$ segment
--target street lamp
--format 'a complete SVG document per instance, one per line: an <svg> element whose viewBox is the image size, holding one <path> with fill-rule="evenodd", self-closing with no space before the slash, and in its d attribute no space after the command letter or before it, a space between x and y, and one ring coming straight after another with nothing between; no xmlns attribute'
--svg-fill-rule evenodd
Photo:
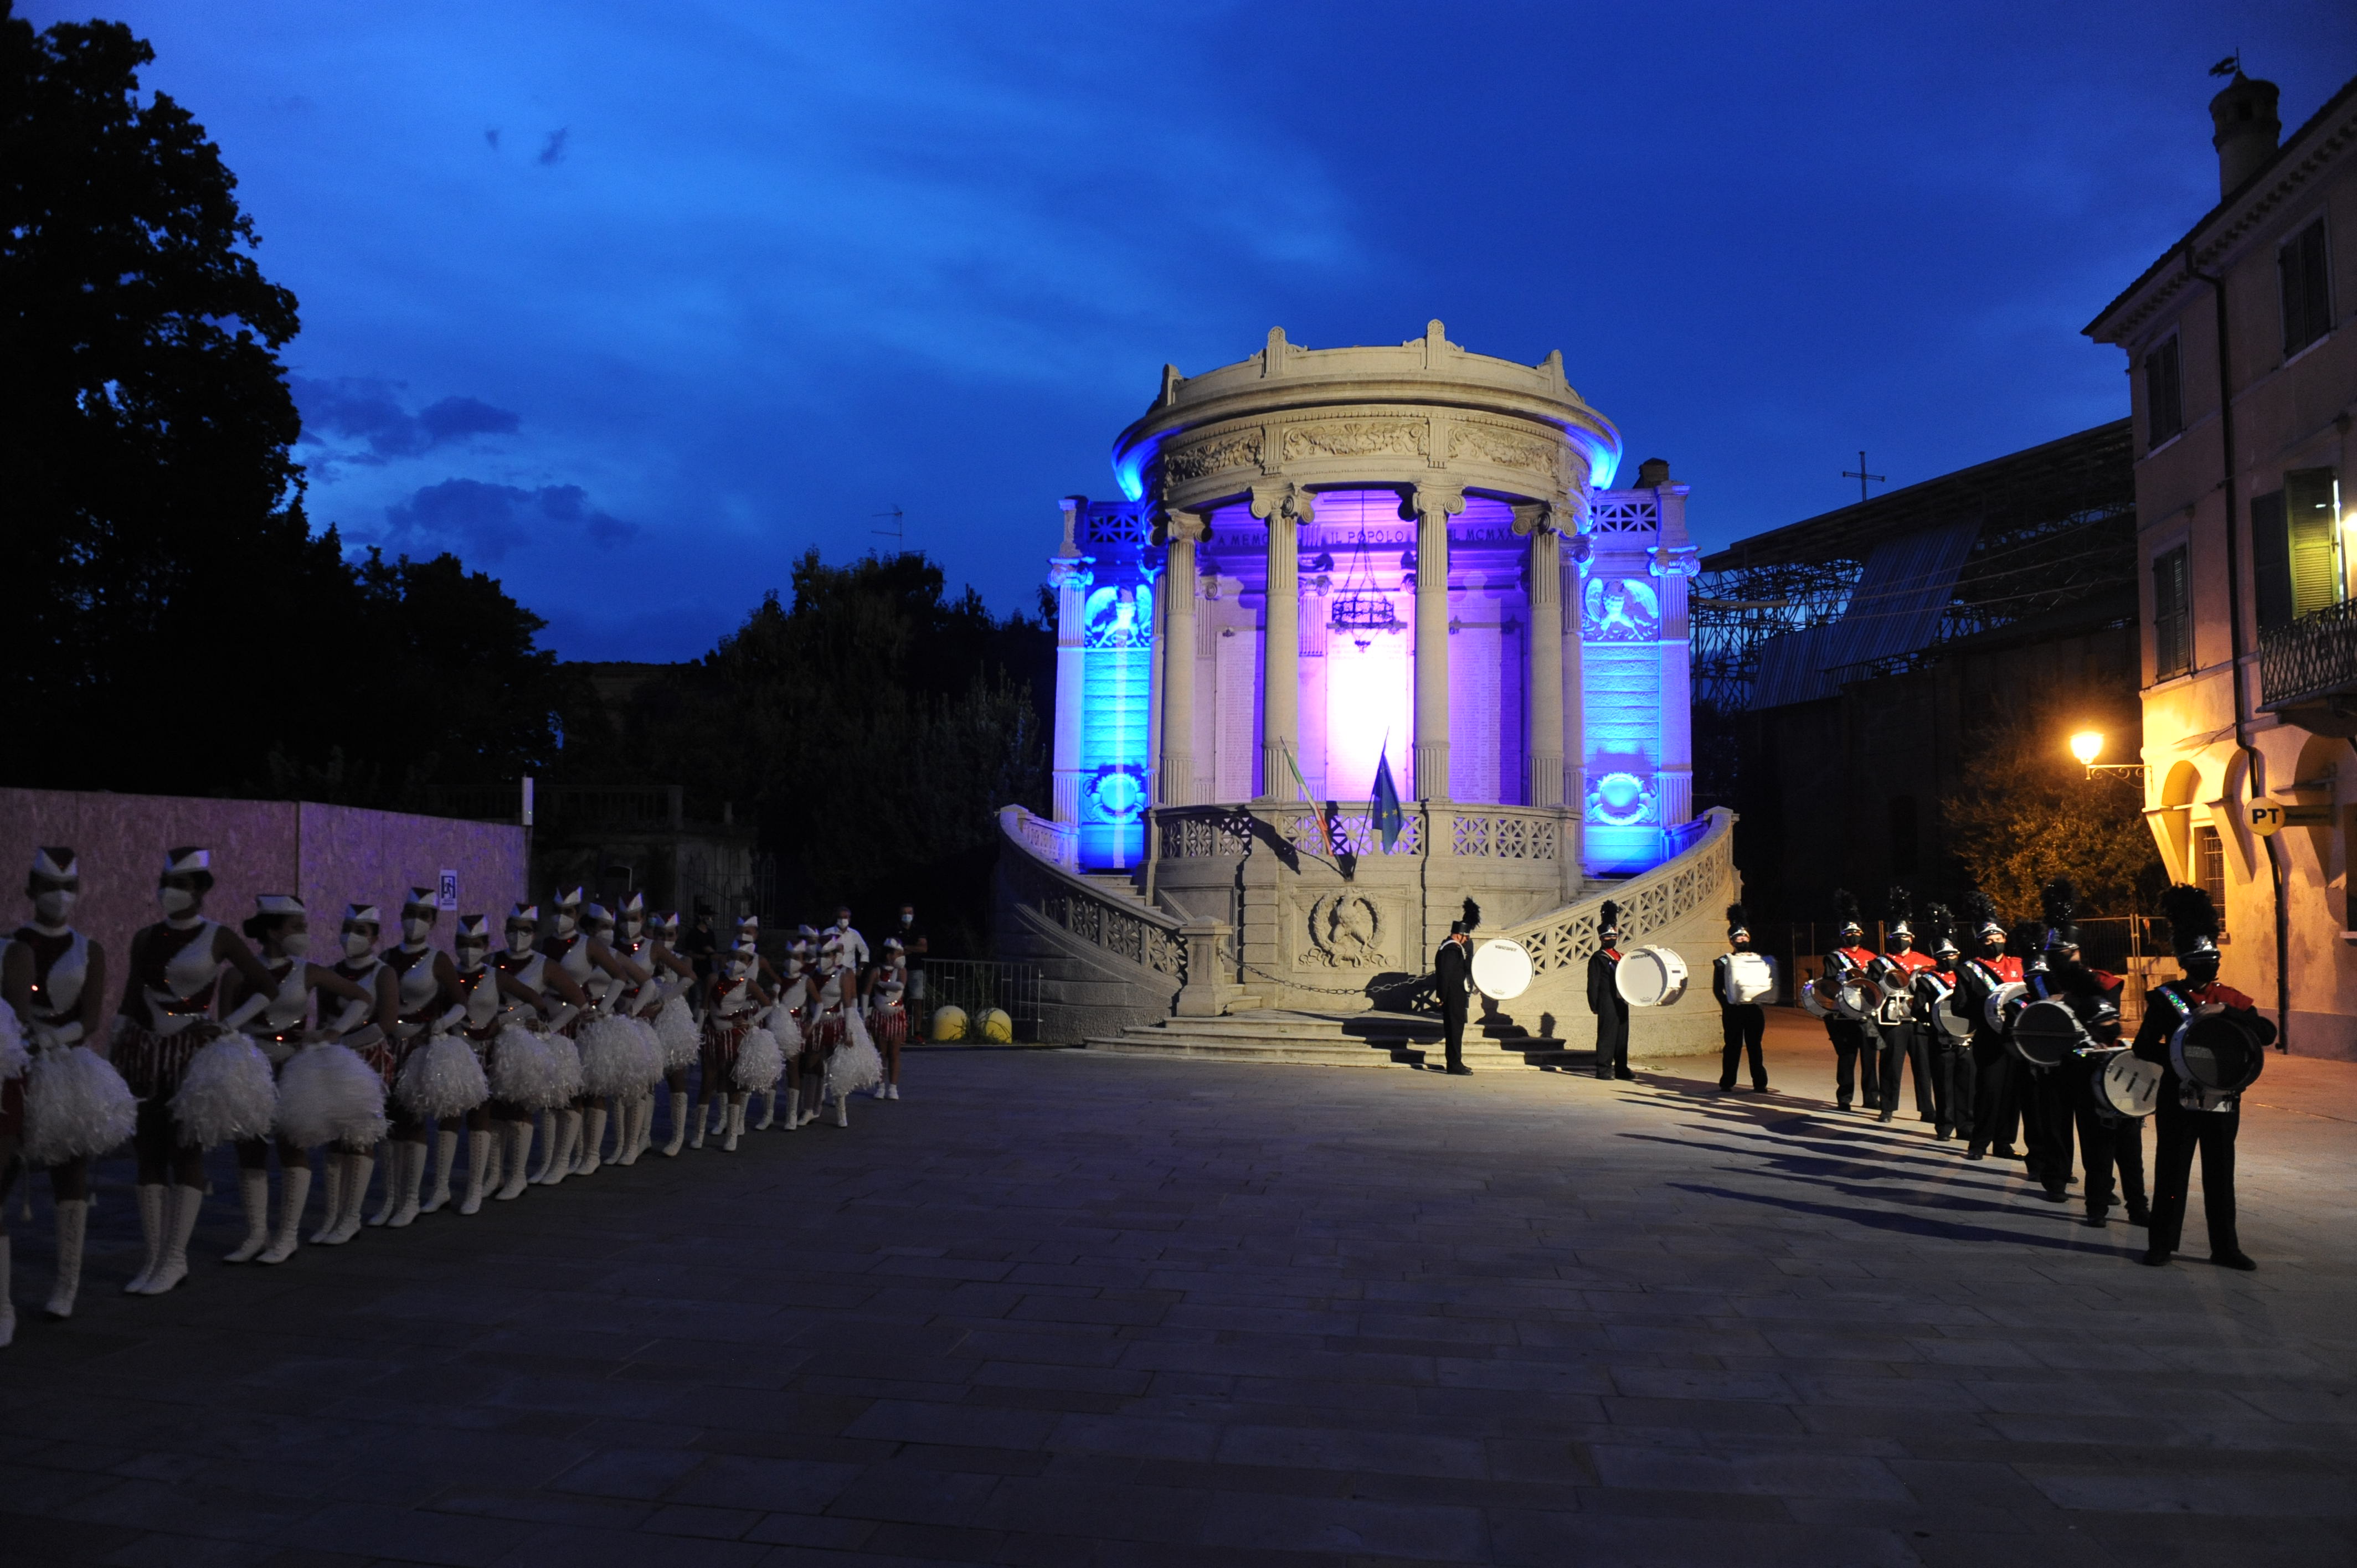
<svg viewBox="0 0 2357 1568"><path fill-rule="evenodd" d="M2100 764L2093 760L2102 754L2106 737L2101 731L2084 730L2072 734L2068 743L2071 753L2084 769L2087 778L2092 779L2100 774L2136 775L2140 779L2146 771L2144 763Z"/></svg>

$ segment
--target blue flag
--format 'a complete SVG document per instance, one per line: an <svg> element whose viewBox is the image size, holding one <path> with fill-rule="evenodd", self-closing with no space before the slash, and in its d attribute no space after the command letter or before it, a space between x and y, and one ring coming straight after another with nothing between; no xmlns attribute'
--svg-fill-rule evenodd
<svg viewBox="0 0 2357 1568"><path fill-rule="evenodd" d="M1378 767L1372 786L1373 800L1372 822L1381 835L1385 854L1393 851L1402 832L1404 818L1400 798L1388 766L1387 748L1379 753Z"/></svg>

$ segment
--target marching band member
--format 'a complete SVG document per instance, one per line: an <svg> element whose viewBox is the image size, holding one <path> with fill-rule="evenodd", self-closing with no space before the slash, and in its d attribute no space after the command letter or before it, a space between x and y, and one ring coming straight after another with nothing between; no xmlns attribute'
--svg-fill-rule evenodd
<svg viewBox="0 0 2357 1568"><path fill-rule="evenodd" d="M164 1294L187 1277L186 1250L204 1194L203 1149L182 1142L170 1106L197 1052L219 1031L200 1026L211 1020L221 967L233 964L253 991L247 1005L256 1013L276 981L236 933L202 914L202 899L213 884L208 850L184 846L167 853L157 894L165 919L138 930L132 940L127 978L114 1030L116 1065L140 1102L133 1138L137 1169L137 1199L145 1250L145 1264L124 1290L132 1294Z"/></svg>
<svg viewBox="0 0 2357 1568"><path fill-rule="evenodd" d="M803 1122L802 1108L806 1102L815 1104L816 1088L805 1092L802 1066L808 1055L806 1047L813 1024L813 1008L816 985L811 971L815 955L813 942L799 933L786 950L783 983L770 1014L772 1030L779 1037L786 1058L782 1081L787 1105L782 1125L785 1131L798 1131Z"/></svg>
<svg viewBox="0 0 2357 1568"><path fill-rule="evenodd" d="M128 1087L99 1050L106 1012L106 955L103 947L69 923L81 888L77 855L71 848L37 849L26 886L34 917L0 947L0 996L16 1016L31 1054L23 1072L0 1084L0 1317L6 1319L0 1346L13 1334L14 1309L7 1298L5 1205L18 1155L28 1169L48 1168L56 1211L57 1242L56 1278L45 1312L52 1319L70 1318L77 1300L87 1230L90 1160L122 1143L135 1119L135 1103Z"/></svg>
<svg viewBox="0 0 2357 1568"><path fill-rule="evenodd" d="M2019 1063L2026 1170L2048 1202L2066 1202L2074 1160L2073 1090L2080 1086L2061 1067L2046 1068ZM2043 1000L2067 1001L2067 991L2061 969L2075 952L2074 897L2070 882L2057 879L2041 889L2042 921L2025 928L2029 941L2024 963L2025 1002Z"/></svg>
<svg viewBox="0 0 2357 1568"><path fill-rule="evenodd" d="M876 1099L899 1100L898 1082L901 1047L909 1036L909 1015L904 1000L908 986L907 953L899 937L886 939L879 963L871 974L868 988L868 1031L882 1057L884 1071L871 1092Z"/></svg>
<svg viewBox="0 0 2357 1568"><path fill-rule="evenodd" d="M248 1034L280 1075L303 1045L315 993L368 1005L372 996L329 968L307 961L310 940L306 907L296 896L264 894L256 897L256 913L243 923L243 935L259 945L262 961L274 980L262 1011L248 1026ZM293 1252L312 1178L308 1150L288 1139L281 1129L275 1133L240 1140L236 1146L241 1195L249 1228L245 1239L223 1262L282 1263ZM281 1176L280 1227L274 1237L269 1221L269 1156L275 1141ZM247 988L242 972L232 972L225 981L224 1002L232 1005L243 1000Z"/></svg>
<svg viewBox="0 0 2357 1568"><path fill-rule="evenodd" d="M1925 916L1932 961L1929 967L1917 972L1914 981L1914 1026L1928 1053L1936 1139L1944 1142L1970 1129L1972 1081L1969 1051L1939 1022L1938 1008L1957 991L1959 950L1953 939L1953 916L1944 905L1928 904Z"/></svg>
<svg viewBox="0 0 2357 1568"><path fill-rule="evenodd" d="M718 1101L724 1109L724 1151L734 1152L742 1127L746 1093L735 1087L738 1054L753 1027L753 1012L773 999L758 981L759 956L748 943L732 949L712 983L704 1032L701 1091L705 1099ZM698 1100L695 1122L695 1146L701 1147L704 1135L704 1100Z"/></svg>
<svg viewBox="0 0 2357 1568"><path fill-rule="evenodd" d="M1885 1000L1877 1018L1882 1038L1880 1055L1880 1122L1892 1122L1898 1103L1902 1069L1912 1074L1919 1121L1937 1123L1937 1113L1929 1069L1929 1046L1916 1022L1915 978L1933 967L1932 959L1914 949L1911 895L1905 887L1893 886L1888 895L1887 951L1879 956L1877 970Z"/></svg>
<svg viewBox="0 0 2357 1568"><path fill-rule="evenodd" d="M456 990L464 1015L458 1028L475 1055L486 1080L484 1098L464 1112L463 1123L468 1136L468 1182L457 1212L464 1217L477 1214L492 1182L494 1103L489 1090L497 1045L511 1005L538 1013L544 999L490 961L491 937L486 915L461 915L454 935ZM449 1197L449 1175L457 1130L446 1128L437 1153L436 1187L431 1201L420 1212L437 1210ZM510 1116L501 1118L502 1128L513 1120L529 1120Z"/></svg>
<svg viewBox="0 0 2357 1568"><path fill-rule="evenodd" d="M2156 1107L2155 1176L2147 1250L2139 1261L2150 1266L2166 1265L2180 1243L2194 1154L2200 1152L2212 1262L2244 1272L2258 1266L2239 1248L2234 1185L2235 1142L2239 1129L2239 1094L2212 1091L2177 1077L2168 1045L2174 1033L2198 1015L2214 1012L2232 1019L2261 1050L2276 1037L2276 1026L2257 1013L2252 998L2219 982L2218 914L2205 889L2173 886L2162 901L2182 976L2147 993L2145 1014L2134 1047L2137 1056L2165 1068Z"/></svg>
<svg viewBox="0 0 2357 1568"><path fill-rule="evenodd" d="M2022 983L2021 957L2007 952L2007 933L1989 895L1977 889L1965 896L1964 906L1975 952L1957 968L1957 987L1964 1013L1972 1024L1968 1062L1974 1088L1967 1097L1974 1110L1964 1158L1978 1161L1993 1146L2000 1157L2010 1157L2018 1065L2000 1028L1989 1016L1989 1001L2007 985Z"/></svg>
<svg viewBox="0 0 2357 1568"><path fill-rule="evenodd" d="M2131 1224L2148 1225L2139 1119L2115 1115L2097 1096L2097 1083L2111 1052L2083 1049L2075 1051L2049 1075L2061 1083L2065 1116L2075 1123L2083 1165L2086 1224L2104 1227L2115 1193L2124 1201ZM2116 1046L2121 1027L2120 978L2084 965L2071 907L2075 902L2068 884L2059 882L2061 918L2047 934L2048 977L2044 983L2051 995L2070 1008L2097 1048Z"/></svg>
<svg viewBox="0 0 2357 1568"><path fill-rule="evenodd" d="M485 1181L497 1200L511 1201L522 1196L530 1182L529 1159L535 1114L546 1114L549 1128L544 1139L544 1176L556 1157L565 1107L577 1096L582 1077L579 1054L567 1032L590 1000L570 975L538 949L541 916L536 905L517 904L505 922L505 947L496 961L501 978L504 1012L493 1048L490 1074L494 1093L486 1109L499 1125L490 1161L503 1179Z"/></svg>
<svg viewBox="0 0 2357 1568"><path fill-rule="evenodd" d="M399 989L394 972L376 950L382 929L382 911L373 904L347 904L339 935L342 955L331 968L334 973L375 999L369 1004L349 1004L331 1029L377 1077L383 1093L389 1094L400 1065L403 1043L396 1031L399 1015ZM375 1151L384 1133L363 1137L358 1131L338 1139L328 1154L324 1183L325 1210L320 1227L307 1239L314 1245L342 1245L359 1234L367 1189L376 1164Z"/></svg>
<svg viewBox="0 0 2357 1568"><path fill-rule="evenodd" d="M393 1033L398 1038L393 1080L388 1083L395 1108L385 1149L389 1158L381 1206L367 1222L371 1227L404 1228L421 1211L419 1197L427 1157L426 1113L419 1109L416 1095L399 1092L438 1036L465 1016L456 971L449 955L429 943L440 912L436 888L412 886L400 914L401 941L382 956L393 978L398 1002ZM455 1154L457 1129L446 1128L436 1142ZM448 1160L443 1161L442 1201L447 1201Z"/></svg>
<svg viewBox="0 0 2357 1568"><path fill-rule="evenodd" d="M815 1038L824 1043L816 1094L818 1103L806 1112L806 1120L814 1119L829 1099L835 1106L835 1125L848 1127L848 1100L855 1091L877 1084L882 1078L882 1060L867 1035L862 1016L857 988L858 971L850 963L851 947L832 937L821 947Z"/></svg>
<svg viewBox="0 0 2357 1568"><path fill-rule="evenodd" d="M624 904L622 913L623 955L645 968L652 978L648 983L632 985L624 993L624 1005L653 1041L648 1068L651 1075L626 1109L626 1137L618 1140L618 1165L630 1165L651 1145L655 1085L668 1082L676 1070L683 1083L685 1067L694 1060L694 1035L683 996L694 983L694 967L672 948L679 929L676 911L647 919L642 897L635 893ZM663 1025L665 1014L675 1015L668 1036Z"/></svg>
<svg viewBox="0 0 2357 1568"><path fill-rule="evenodd" d="M1836 1057L1836 1108L1849 1111L1863 1063L1864 1106L1868 1110L1880 1109L1878 1061L1881 1037L1869 1018L1837 1011L1825 1017L1825 1027ZM1851 987L1869 998L1879 993L1870 971L1876 956L1864 944L1857 898L1846 890L1836 889L1833 895L1837 924L1837 946L1826 955L1824 976L1834 987Z"/></svg>
<svg viewBox="0 0 2357 1568"><path fill-rule="evenodd" d="M656 1014L656 1032L664 1047L664 1080L670 1109L670 1137L662 1152L668 1157L676 1157L685 1143L694 1101L688 1090L688 1075L701 1058L701 1029L689 1002L691 995L701 1001L702 978L696 973L694 958L680 950L679 916L669 911L658 925L651 957L676 977L676 983ZM708 941L708 930L700 934Z"/></svg>
<svg viewBox="0 0 2357 1568"><path fill-rule="evenodd" d="M1738 1000L1736 965L1731 961L1738 955L1752 953L1752 939L1742 903L1732 903L1727 908L1730 951L1714 961L1713 992L1721 1010L1723 1047L1720 1090L1734 1091L1739 1058L1748 1055L1750 1080L1754 1092L1767 1092L1768 1085L1762 1053L1765 1016L1763 1004L1758 1000Z"/></svg>
<svg viewBox="0 0 2357 1568"><path fill-rule="evenodd" d="M1598 950L1590 957L1587 972L1587 1003L1597 1020L1596 1076L1598 1079L1632 1079L1634 1075L1628 1066L1629 1004L1617 987L1617 972L1621 956L1618 949L1620 905L1606 899L1599 911Z"/></svg>
<svg viewBox="0 0 2357 1568"><path fill-rule="evenodd" d="M612 918L600 906L588 906L595 918L584 927L584 890L577 886L558 895L554 906L554 932L542 949L592 1000L591 1013L606 1015L608 996L620 984L642 984L651 977L641 966L617 954L605 939ZM602 1140L611 1099L619 1091L611 1087L589 1088L585 1081L585 1092L574 1107L564 1112L557 1155L541 1178L544 1185L554 1185L569 1175L588 1176L599 1167L597 1149ZM576 1021L576 1041L580 1040L584 1021ZM584 1051L585 1079L590 1064Z"/></svg>

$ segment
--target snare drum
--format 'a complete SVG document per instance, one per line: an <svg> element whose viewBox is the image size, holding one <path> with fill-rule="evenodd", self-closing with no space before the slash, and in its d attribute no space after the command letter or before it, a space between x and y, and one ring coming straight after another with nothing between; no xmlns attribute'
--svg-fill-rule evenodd
<svg viewBox="0 0 2357 1568"><path fill-rule="evenodd" d="M2157 1064L2138 1058L2131 1050L2123 1049L2111 1057L2091 1085L2098 1105L2116 1116L2136 1120L2154 1113L2164 1070Z"/></svg>
<svg viewBox="0 0 2357 1568"><path fill-rule="evenodd" d="M1722 999L1732 1004L1759 1004L1772 1001L1776 991L1776 975L1772 961L1760 952L1730 952L1726 959L1726 986L1729 993Z"/></svg>
<svg viewBox="0 0 2357 1568"><path fill-rule="evenodd" d="M2197 1009L2172 1035L2169 1044L2170 1063L2179 1079L2215 1095L2243 1092L2262 1075L2266 1048L2239 1011L2212 1004Z"/></svg>
<svg viewBox="0 0 2357 1568"><path fill-rule="evenodd" d="M1681 999L1686 988L1689 972L1682 957L1666 947L1645 945L1625 954L1616 969L1615 983L1620 993L1632 1007L1670 1006Z"/></svg>
<svg viewBox="0 0 2357 1568"><path fill-rule="evenodd" d="M1528 988L1535 970L1527 950L1511 939L1496 938L1484 941L1473 953L1469 966L1474 984L1482 994L1499 1002L1519 997Z"/></svg>
<svg viewBox="0 0 2357 1568"><path fill-rule="evenodd" d="M2029 1002L2017 1015L2009 1038L2015 1056L2032 1066L2048 1069L2059 1066L2075 1051L2094 1045L2079 1015L2062 1002L2050 998Z"/></svg>
<svg viewBox="0 0 2357 1568"><path fill-rule="evenodd" d="M2013 1007L2029 993L2026 984L2019 982L2007 982L1991 991L1985 1004L1985 1015L1987 1027L2001 1035L2008 1033L2013 1024Z"/></svg>
<svg viewBox="0 0 2357 1568"><path fill-rule="evenodd" d="M1835 993L1836 1009L1840 1016L1857 1021L1874 1021L1881 1000L1879 987L1854 976L1838 984Z"/></svg>
<svg viewBox="0 0 2357 1568"><path fill-rule="evenodd" d="M1798 999L1803 1010L1813 1016L1822 1019L1837 1015L1835 1008L1827 994L1832 983L1823 977L1806 982L1798 987Z"/></svg>

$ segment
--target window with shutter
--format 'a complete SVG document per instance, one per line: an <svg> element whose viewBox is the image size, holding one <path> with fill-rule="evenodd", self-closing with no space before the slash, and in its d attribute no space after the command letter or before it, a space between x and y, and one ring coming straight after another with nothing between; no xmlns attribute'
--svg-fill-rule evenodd
<svg viewBox="0 0 2357 1568"><path fill-rule="evenodd" d="M2284 511L2291 615L2295 619L2341 603L2344 581L2338 512L2336 475L2332 469L2310 469L2287 472L2281 502Z"/></svg>
<svg viewBox="0 0 2357 1568"><path fill-rule="evenodd" d="M2279 248L2278 263L2285 355L2289 357L2326 335L2331 325L2329 265L2324 221L2320 217Z"/></svg>
<svg viewBox="0 0 2357 1568"><path fill-rule="evenodd" d="M2209 893L2219 916L2222 932L2224 928L2227 907L2225 861L2222 836L2215 827L2197 826L2193 831L2192 858L2196 882Z"/></svg>
<svg viewBox="0 0 2357 1568"><path fill-rule="evenodd" d="M2152 562L2155 681L2164 680L2187 672L2191 667L2191 643L2186 546L2180 544L2156 556Z"/></svg>
<svg viewBox="0 0 2357 1568"><path fill-rule="evenodd" d="M2148 450L2172 439L2182 431L2183 422L2178 337L2173 334L2147 355L2144 363Z"/></svg>
<svg viewBox="0 0 2357 1568"><path fill-rule="evenodd" d="M2278 491L2253 498L2250 508L2255 601L2260 629L2266 630L2287 625L2294 617L2284 492Z"/></svg>

